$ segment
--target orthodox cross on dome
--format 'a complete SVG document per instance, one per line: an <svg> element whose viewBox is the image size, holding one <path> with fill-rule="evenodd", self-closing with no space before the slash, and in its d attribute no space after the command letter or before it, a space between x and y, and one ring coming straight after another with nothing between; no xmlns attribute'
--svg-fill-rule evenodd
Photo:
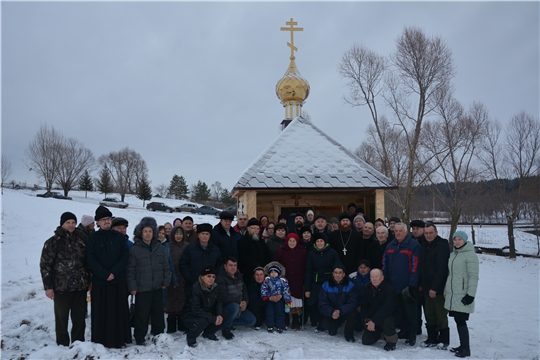
<svg viewBox="0 0 540 360"><path fill-rule="evenodd" d="M294 51L298 51L297 47L294 46L294 31L303 31L303 28L297 28L293 27L299 23L293 21L293 18L291 18L290 21L286 22L287 25L291 25L288 27L281 27L280 30L283 31L290 31L291 41L286 44L291 48L291 54L290 59L293 60L295 59L294 55Z"/></svg>

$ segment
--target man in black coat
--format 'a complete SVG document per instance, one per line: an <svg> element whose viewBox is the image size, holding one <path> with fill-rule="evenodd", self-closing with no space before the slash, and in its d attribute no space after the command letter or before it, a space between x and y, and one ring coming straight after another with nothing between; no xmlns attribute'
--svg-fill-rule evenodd
<svg viewBox="0 0 540 360"><path fill-rule="evenodd" d="M363 256L361 240L361 234L351 228L352 225L349 213L345 212L339 215L340 226L339 230L335 231L330 234L329 245L338 253L341 262L345 265L347 275L348 274L355 272L359 261L364 258Z"/></svg>
<svg viewBox="0 0 540 360"><path fill-rule="evenodd" d="M189 295L193 286L198 280L198 277L202 270L207 265L213 266L216 269L221 268L222 262L221 252L215 245L210 242L210 236L212 229L212 225L207 223L197 225L197 229L198 241L190 244L186 247L179 261L179 269L186 283L186 291Z"/></svg>
<svg viewBox="0 0 540 360"><path fill-rule="evenodd" d="M374 234L375 229L373 223L367 221L362 228L362 235L361 239L364 256L365 259L369 260L372 268L382 268L382 253L379 248L379 243Z"/></svg>
<svg viewBox="0 0 540 360"><path fill-rule="evenodd" d="M424 308L428 338L424 343L425 346L436 346L439 342L443 343L443 347L447 347L449 343L448 312L444 307L445 300L443 295L446 282L448 275L448 261L450 253L447 240L438 236L437 228L434 224L428 223L424 230L424 234L426 241L422 246L419 266L420 272L420 283L424 296L425 303Z"/></svg>
<svg viewBox="0 0 540 360"><path fill-rule="evenodd" d="M395 291L391 284L384 280L384 276L382 270L378 269L372 269L370 275L371 282L365 287L361 307L365 315L366 330L361 338L364 345L371 345L376 343L381 337L381 332L387 342L384 349L388 351L394 350L398 337L395 330L394 319L392 314L395 304Z"/></svg>
<svg viewBox="0 0 540 360"><path fill-rule="evenodd" d="M260 222L255 218L251 218L248 223L247 233L238 241L238 252L239 256L238 261L238 270L243 274L247 284L251 283L251 275L256 267L263 267L272 260L270 252L264 241L259 236Z"/></svg>
<svg viewBox="0 0 540 360"><path fill-rule="evenodd" d="M422 220L417 219L411 221L410 225L412 236L418 243L421 247L426 241L424 234L424 230L426 223ZM424 295L421 290L419 291L420 295L417 304L417 335L420 335L422 332L422 309L424 305Z"/></svg>
<svg viewBox="0 0 540 360"><path fill-rule="evenodd" d="M211 237L211 242L220 250L223 262L227 257L232 256L238 259L238 240L239 236L237 232L231 226L232 222L234 219L234 215L226 211L220 212L220 221L213 229Z"/></svg>

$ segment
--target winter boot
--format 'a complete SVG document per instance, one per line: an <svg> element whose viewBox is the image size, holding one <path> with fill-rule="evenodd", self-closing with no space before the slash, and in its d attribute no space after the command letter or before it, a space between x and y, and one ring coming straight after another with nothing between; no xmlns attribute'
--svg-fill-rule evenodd
<svg viewBox="0 0 540 360"><path fill-rule="evenodd" d="M385 336L386 342L385 347L384 345L384 350L388 351L392 351L395 350L397 341L398 341L398 337L396 333L395 335L389 336Z"/></svg>
<svg viewBox="0 0 540 360"><path fill-rule="evenodd" d="M292 329L295 330L299 330L300 328L300 323L299 316L300 315L294 314L292 316Z"/></svg>
<svg viewBox="0 0 540 360"><path fill-rule="evenodd" d="M459 350L455 351L455 356L461 358L470 356L470 352L469 333L467 325L460 325L462 326L457 326L458 333L460 341L461 346L460 344Z"/></svg>
<svg viewBox="0 0 540 360"><path fill-rule="evenodd" d="M437 346L438 341L437 339L437 335L436 326L432 325L426 325L428 337L425 341L422 342L422 346L427 347L432 347Z"/></svg>
<svg viewBox="0 0 540 360"><path fill-rule="evenodd" d="M167 319L167 333L173 333L177 331L177 323L178 319L177 315L173 314L168 314Z"/></svg>
<svg viewBox="0 0 540 360"><path fill-rule="evenodd" d="M438 348L442 350L446 350L448 348L450 340L450 333L449 328L445 328L447 329L441 329L439 332L439 334L437 342L439 343Z"/></svg>

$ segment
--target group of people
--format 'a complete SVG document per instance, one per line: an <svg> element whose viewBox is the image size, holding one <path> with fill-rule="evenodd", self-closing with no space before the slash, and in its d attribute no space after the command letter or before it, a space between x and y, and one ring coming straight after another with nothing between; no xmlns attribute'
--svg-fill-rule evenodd
<svg viewBox="0 0 540 360"><path fill-rule="evenodd" d="M451 237L454 245L452 253L447 241L438 236L436 225L418 220L410 222L412 232L396 217L389 218L389 227L382 218L370 223L351 203L348 210L328 223L325 216L311 211L279 217L275 224L266 216L248 219L246 214L237 214L237 224L233 226L234 214L222 212L216 226L205 223L194 226L191 216L158 226L154 218L145 217L135 226L133 242L127 234L128 220L114 216L106 207L98 206L94 218L84 215L78 227L76 216L68 212L63 214L53 237L45 242L40 265L46 295L54 301L57 343L62 346L84 338L87 290L91 295L91 340L112 348L121 348L132 341L131 328L137 345L144 345L150 322L152 336L165 332L165 311L167 332L185 331L188 346L195 347L200 335L209 340L218 340L216 333L219 329L223 338L231 341L235 327L245 326L260 330L264 322L268 332L282 333L286 329L298 330L310 321L316 332L326 332L333 337L344 323L345 340L355 343L355 332L362 332L362 344L372 345L382 338L386 340L385 350L394 350L399 337L412 347L422 327L421 312L423 307L428 337L422 344L447 349L449 342L448 314L456 320L461 346L450 349L460 357L470 356L468 328L466 322L473 311L478 279L478 259L464 232L458 231ZM128 298L131 294L135 307L130 319ZM71 340L68 332L68 316L71 312L72 322ZM100 230L93 231L95 219Z"/></svg>

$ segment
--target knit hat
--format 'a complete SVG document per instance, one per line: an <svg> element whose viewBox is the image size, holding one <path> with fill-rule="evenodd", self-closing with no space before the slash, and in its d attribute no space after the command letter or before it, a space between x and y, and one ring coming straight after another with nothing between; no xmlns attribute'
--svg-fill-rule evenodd
<svg viewBox="0 0 540 360"><path fill-rule="evenodd" d="M300 234L303 234L304 232L308 232L312 233L311 227L306 225L304 226L302 226L300 230Z"/></svg>
<svg viewBox="0 0 540 360"><path fill-rule="evenodd" d="M342 212L339 216L339 221L341 221L343 219L347 219L351 220L351 216L350 213L346 212Z"/></svg>
<svg viewBox="0 0 540 360"><path fill-rule="evenodd" d="M109 209L101 205L96 209L94 219L97 221L103 218L108 217L112 217L112 214Z"/></svg>
<svg viewBox="0 0 540 360"><path fill-rule="evenodd" d="M458 231L456 231L452 237L453 240L455 237L459 237L461 238L466 242L468 241L468 237L466 233L460 230Z"/></svg>
<svg viewBox="0 0 540 360"><path fill-rule="evenodd" d="M421 220L417 220L419 219L415 220L414 220L410 222L410 227L419 227L424 228L425 226L425 222Z"/></svg>
<svg viewBox="0 0 540 360"><path fill-rule="evenodd" d="M197 234L204 232L207 232L212 233L212 229L213 229L212 225L208 223L198 224L196 230L197 230Z"/></svg>
<svg viewBox="0 0 540 360"><path fill-rule="evenodd" d="M291 233L287 235L286 238L287 242L290 238L294 238L298 243L299 239L299 238L297 234L295 233Z"/></svg>
<svg viewBox="0 0 540 360"><path fill-rule="evenodd" d="M143 217L140 222L136 226L134 230L134 236L137 237L141 238L142 236L142 230L147 227L151 228L153 232L153 238L158 238L157 223L155 219L151 217Z"/></svg>
<svg viewBox="0 0 540 360"><path fill-rule="evenodd" d="M254 268L253 273L253 275L256 271L261 270L264 272L264 268L260 266L256 266L258 267Z"/></svg>
<svg viewBox="0 0 540 360"><path fill-rule="evenodd" d="M111 226L113 227L121 225L128 227L128 222L125 218L119 217L114 217L112 220L112 224Z"/></svg>
<svg viewBox="0 0 540 360"><path fill-rule="evenodd" d="M358 219L362 219L364 223L365 221L365 220L363 216L359 215L357 215L356 217L355 215L353 222L357 220Z"/></svg>
<svg viewBox="0 0 540 360"><path fill-rule="evenodd" d="M328 243L328 238L326 234L321 232L315 232L313 236L313 241L315 242L319 239L321 239L325 241L325 243Z"/></svg>
<svg viewBox="0 0 540 360"><path fill-rule="evenodd" d="M93 223L94 222L94 218L92 216L88 215L83 215L81 220L81 224L85 227Z"/></svg>
<svg viewBox="0 0 540 360"><path fill-rule="evenodd" d="M210 265L205 265L202 270L200 275L203 276L210 274L216 275L216 271L214 267Z"/></svg>
<svg viewBox="0 0 540 360"><path fill-rule="evenodd" d="M312 210L308 210L306 214L306 216L312 214L310 215L314 215L314 212Z"/></svg>
<svg viewBox="0 0 540 360"><path fill-rule="evenodd" d="M220 219L223 220L234 220L234 214L231 213L227 211L222 211L220 214Z"/></svg>
<svg viewBox="0 0 540 360"><path fill-rule="evenodd" d="M268 269L268 274L269 274L273 271L275 271L279 274L277 275L281 275L282 270L281 269L279 266L275 265L271 265Z"/></svg>
<svg viewBox="0 0 540 360"><path fill-rule="evenodd" d="M77 222L77 218L76 218L75 214L74 214L70 212L65 212L61 215L60 224L61 225L63 225L66 221L71 220L75 220L73 221Z"/></svg>
<svg viewBox="0 0 540 360"><path fill-rule="evenodd" d="M330 224L334 223L339 224L339 220L335 217L332 217L329 222Z"/></svg>
<svg viewBox="0 0 540 360"><path fill-rule="evenodd" d="M278 229L285 229L283 230L287 231L287 227L286 225L282 223L279 223L275 225L275 231L276 233Z"/></svg>
<svg viewBox="0 0 540 360"><path fill-rule="evenodd" d="M314 221L316 221L316 220L321 218L325 220L327 220L325 216L323 214L319 214L315 216Z"/></svg>
<svg viewBox="0 0 540 360"><path fill-rule="evenodd" d="M249 220L247 225L248 227L253 226L260 226L260 223L258 219L254 217Z"/></svg>
<svg viewBox="0 0 540 360"><path fill-rule="evenodd" d="M345 273L346 271L346 269L344 265L339 261L337 262L333 265L333 270L337 269L335 268L339 268L342 269Z"/></svg>
<svg viewBox="0 0 540 360"><path fill-rule="evenodd" d="M389 222L394 222L398 223L402 221L401 220L399 217L390 217L389 221L387 222L391 223Z"/></svg>

